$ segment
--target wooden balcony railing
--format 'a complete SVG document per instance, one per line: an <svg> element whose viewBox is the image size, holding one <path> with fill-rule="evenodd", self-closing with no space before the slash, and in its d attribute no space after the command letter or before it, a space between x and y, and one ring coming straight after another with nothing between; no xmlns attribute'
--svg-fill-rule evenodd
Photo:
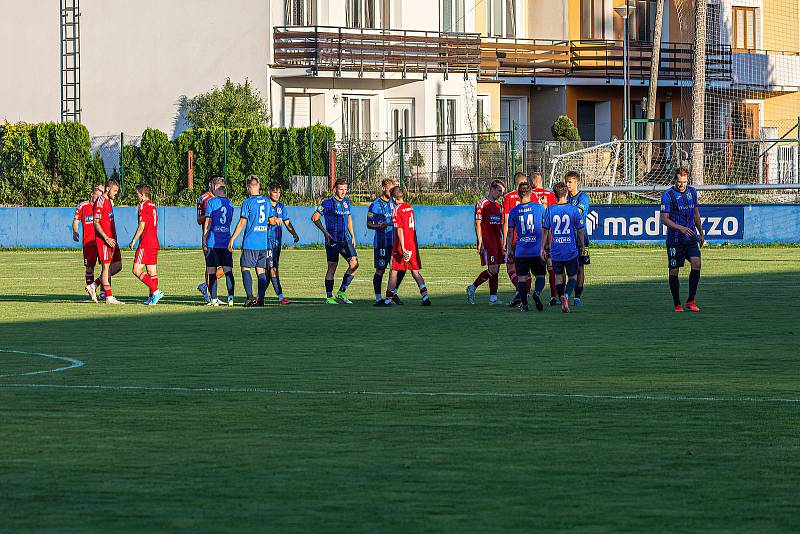
<svg viewBox="0 0 800 534"><path fill-rule="evenodd" d="M483 38L481 44L481 76L486 77L568 77L623 78L623 41L566 41L490 38ZM661 47L659 78L666 80L690 80L692 76L693 44L664 42ZM706 71L707 79L711 81L730 81L732 77L732 55L730 47L714 45L707 48ZM629 41L629 74L632 80L649 78L652 53L652 44Z"/></svg>
<svg viewBox="0 0 800 534"><path fill-rule="evenodd" d="M478 74L480 66L480 36L476 34L429 32L421 31L369 29L315 26L311 27L274 27L274 66L285 68L306 68L315 73L330 71L340 74L344 72L357 72L448 73Z"/></svg>

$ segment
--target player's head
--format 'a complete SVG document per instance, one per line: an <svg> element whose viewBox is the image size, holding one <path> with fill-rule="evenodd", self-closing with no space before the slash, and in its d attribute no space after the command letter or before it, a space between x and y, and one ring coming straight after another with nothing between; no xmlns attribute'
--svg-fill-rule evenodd
<svg viewBox="0 0 800 534"><path fill-rule="evenodd" d="M348 184L346 180L342 178L340 178L335 181L333 188L333 192L336 197L340 199L344 198L346 196L348 188Z"/></svg>
<svg viewBox="0 0 800 534"><path fill-rule="evenodd" d="M569 194L577 194L581 179L580 174L576 171L568 171L565 175L565 181Z"/></svg>
<svg viewBox="0 0 800 534"><path fill-rule="evenodd" d="M519 186L522 182L526 182L527 178L525 174L521 172L517 172L514 176L514 182L515 186Z"/></svg>
<svg viewBox="0 0 800 534"><path fill-rule="evenodd" d="M119 191L120 187L120 183L115 179L109 179L106 183L104 194L110 199L113 200L117 195Z"/></svg>
<svg viewBox="0 0 800 534"><path fill-rule="evenodd" d="M496 200L500 198L504 194L505 190L505 183L501 180L498 179L491 182L489 188L489 195L488 195L491 200Z"/></svg>
<svg viewBox="0 0 800 534"><path fill-rule="evenodd" d="M282 189L280 184L276 182L271 182L268 186L268 195L271 201L276 202L280 199L281 195Z"/></svg>
<svg viewBox="0 0 800 534"><path fill-rule="evenodd" d="M208 191L214 194L218 187L225 186L225 179L220 176L214 176L209 179L208 186Z"/></svg>
<svg viewBox="0 0 800 534"><path fill-rule="evenodd" d="M380 183L382 192L388 199L391 195L391 191L397 183L393 179L389 178L385 178Z"/></svg>
<svg viewBox="0 0 800 534"><path fill-rule="evenodd" d="M92 202L93 202L103 194L105 190L105 185L100 183L97 183L93 185L93 188L91 198Z"/></svg>
<svg viewBox="0 0 800 534"><path fill-rule="evenodd" d="M533 186L533 188L542 188L543 186L543 177L541 173L537 171L535 171L531 173L531 182Z"/></svg>
<svg viewBox="0 0 800 534"><path fill-rule="evenodd" d="M146 184L140 184L135 187L136 195L139 201L142 202L150 198L151 190L150 186Z"/></svg>
<svg viewBox="0 0 800 534"><path fill-rule="evenodd" d="M399 186L394 186L391 190L391 196L393 200L397 203L399 203L403 201L404 197L404 193L401 187Z"/></svg>
<svg viewBox="0 0 800 534"><path fill-rule="evenodd" d="M260 191L260 180L258 176L250 174L246 181L246 185L248 192L251 196L255 196L259 195Z"/></svg>
<svg viewBox="0 0 800 534"><path fill-rule="evenodd" d="M227 190L226 186L222 185L217 188L215 192L215 196L222 197L227 197Z"/></svg>
<svg viewBox="0 0 800 534"><path fill-rule="evenodd" d="M559 202L565 199L567 195L568 191L568 185L564 182L556 182L553 186L553 192Z"/></svg>
<svg viewBox="0 0 800 534"><path fill-rule="evenodd" d="M675 185L676 189L680 192L685 192L688 185L689 179L689 169L685 167L681 167L676 170L675 175Z"/></svg>
<svg viewBox="0 0 800 534"><path fill-rule="evenodd" d="M529 201L531 197L531 185L526 181L521 182L523 183L518 184L517 188L517 192L521 202L525 203Z"/></svg>

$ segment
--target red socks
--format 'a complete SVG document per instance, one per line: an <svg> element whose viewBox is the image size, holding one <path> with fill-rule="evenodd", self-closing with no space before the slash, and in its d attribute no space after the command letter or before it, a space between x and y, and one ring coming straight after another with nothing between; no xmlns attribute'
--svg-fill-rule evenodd
<svg viewBox="0 0 800 534"><path fill-rule="evenodd" d="M158 276L152 277L145 272L141 272L138 277L149 289L151 296L158 288Z"/></svg>
<svg viewBox="0 0 800 534"><path fill-rule="evenodd" d="M490 276L487 270L485 270L481 273L480 273L473 283L473 284L476 288L485 282L490 279Z"/></svg>
<svg viewBox="0 0 800 534"><path fill-rule="evenodd" d="M496 295L497 293L498 288L499 284L499 278L498 274L495 274L489 277L489 283L490 295Z"/></svg>

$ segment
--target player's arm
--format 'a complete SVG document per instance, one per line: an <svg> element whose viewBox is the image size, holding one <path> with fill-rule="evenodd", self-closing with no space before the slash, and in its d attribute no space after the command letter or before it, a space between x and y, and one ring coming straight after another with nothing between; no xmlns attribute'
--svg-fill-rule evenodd
<svg viewBox="0 0 800 534"><path fill-rule="evenodd" d="M699 210L699 207L696 206L694 209L694 224L697 231L697 235L699 244L702 247L705 241L704 233L702 227L702 221Z"/></svg>
<svg viewBox="0 0 800 534"><path fill-rule="evenodd" d="M72 227L73 237L73 241L78 242L80 238L78 231L79 223L81 216L80 212L76 208L76 212L73 220Z"/></svg>
<svg viewBox="0 0 800 534"><path fill-rule="evenodd" d="M311 220L314 225L322 232L325 237L327 243L332 242L332 236L328 232L323 225L321 221L321 214L319 211L315 211L312 215Z"/></svg>
<svg viewBox="0 0 800 534"><path fill-rule="evenodd" d="M348 230L351 236L351 240L354 248L356 247L356 243L354 233L353 220L352 215L348 215Z"/></svg>
<svg viewBox="0 0 800 534"><path fill-rule="evenodd" d="M239 221L230 238L228 246L228 250L231 251L233 250L234 242L235 240L241 232L247 222L247 218L243 217L240 217Z"/></svg>
<svg viewBox="0 0 800 534"><path fill-rule="evenodd" d="M396 238L399 242L404 261L409 261L412 255L412 252L406 249L405 245L404 236L404 232L402 226L397 225L396 228L396 234L397 232Z"/></svg>
<svg viewBox="0 0 800 534"><path fill-rule="evenodd" d="M512 242L513 238L514 228L510 227L509 226L507 221L504 221L503 228L504 226L504 231L505 243L510 243ZM513 251L506 249L506 260L508 261L510 257L513 253Z"/></svg>
<svg viewBox="0 0 800 534"><path fill-rule="evenodd" d="M367 228L371 230L378 230L386 228L389 224L385 222L375 222L375 212L373 211L374 203L370 208L368 212L367 221Z"/></svg>
<svg viewBox="0 0 800 534"><path fill-rule="evenodd" d="M205 222L205 215L204 211L205 211L202 204L198 202L196 206L196 217L198 225L203 225Z"/></svg>
<svg viewBox="0 0 800 534"><path fill-rule="evenodd" d="M476 211L474 226L476 235L476 247L478 252L481 253L483 250L482 236L481 225L481 215L480 211Z"/></svg>
<svg viewBox="0 0 800 534"><path fill-rule="evenodd" d="M211 217L207 216L204 216L203 228L202 247L204 252L206 252L208 248L207 242L210 233L211 223Z"/></svg>
<svg viewBox="0 0 800 534"><path fill-rule="evenodd" d="M129 249L133 250L135 242L139 239L143 232L145 228L145 223L140 213L138 226L136 231L132 239L129 244Z"/></svg>
<svg viewBox="0 0 800 534"><path fill-rule="evenodd" d="M579 254L584 257L585 251L584 228L578 228L576 232L577 236Z"/></svg>
<svg viewBox="0 0 800 534"><path fill-rule="evenodd" d="M298 234L293 227L292 223L289 219L285 219L283 222L284 226L292 235L295 243L299 242L299 236Z"/></svg>

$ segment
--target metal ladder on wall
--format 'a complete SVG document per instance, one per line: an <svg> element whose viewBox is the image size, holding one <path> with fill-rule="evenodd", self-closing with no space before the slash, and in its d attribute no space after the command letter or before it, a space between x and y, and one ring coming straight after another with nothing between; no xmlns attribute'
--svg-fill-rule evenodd
<svg viewBox="0 0 800 534"><path fill-rule="evenodd" d="M60 50L61 122L67 122L71 121L80 122L81 107L80 102L80 15L79 0L60 0L60 31L61 45Z"/></svg>

